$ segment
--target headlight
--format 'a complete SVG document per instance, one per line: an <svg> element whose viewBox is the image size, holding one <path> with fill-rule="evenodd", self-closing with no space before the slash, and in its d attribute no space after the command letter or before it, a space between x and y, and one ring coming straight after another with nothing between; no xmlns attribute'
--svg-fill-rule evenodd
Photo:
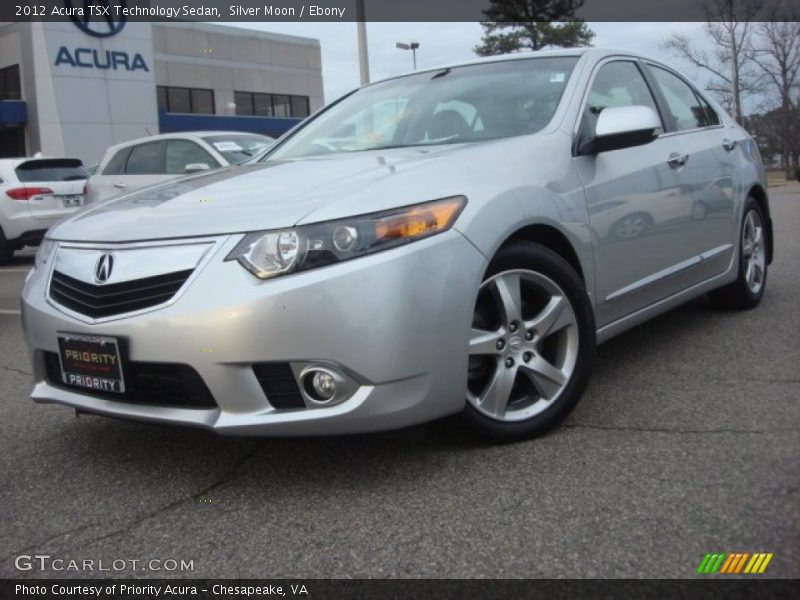
<svg viewBox="0 0 800 600"><path fill-rule="evenodd" d="M245 236L225 259L236 260L257 277L265 279L283 274L324 266L402 245L446 231L452 226L466 203L466 198L458 196L406 207L334 221L311 224L283 230L253 232Z"/></svg>
<svg viewBox="0 0 800 600"><path fill-rule="evenodd" d="M50 259L56 247L56 243L48 238L43 238L37 250L34 263L36 268L46 265Z"/></svg>

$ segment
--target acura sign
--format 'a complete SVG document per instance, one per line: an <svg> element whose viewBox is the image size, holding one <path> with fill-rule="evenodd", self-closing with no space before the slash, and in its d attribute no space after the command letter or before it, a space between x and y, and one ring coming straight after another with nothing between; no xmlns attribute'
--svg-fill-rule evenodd
<svg viewBox="0 0 800 600"><path fill-rule="evenodd" d="M120 32L125 26L126 18L123 11L116 10L116 7L126 8L126 0L83 0L83 6L75 6L73 0L63 0L66 11L73 23L85 33L94 37L102 38L112 36Z"/></svg>
<svg viewBox="0 0 800 600"><path fill-rule="evenodd" d="M86 34L96 38L108 38L118 33L124 28L126 21L124 11L127 7L126 0L64 0L65 12L76 26ZM55 66L67 65L74 68L83 68L103 70L150 71L141 53L131 53L121 50L102 50L84 47L71 49L66 46L60 46L54 62ZM82 6L77 5L82 1Z"/></svg>

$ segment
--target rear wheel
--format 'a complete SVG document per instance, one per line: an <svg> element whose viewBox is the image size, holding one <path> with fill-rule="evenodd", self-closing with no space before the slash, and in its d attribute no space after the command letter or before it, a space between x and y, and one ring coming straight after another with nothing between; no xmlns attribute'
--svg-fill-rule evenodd
<svg viewBox="0 0 800 600"><path fill-rule="evenodd" d="M0 265L6 264L10 261L13 256L14 252L14 248L6 239L1 228L0 231Z"/></svg>
<svg viewBox="0 0 800 600"><path fill-rule="evenodd" d="M744 210L744 214L739 239L739 266L737 279L733 283L709 293L709 297L716 306L726 309L744 310L753 308L759 304L764 294L767 280L767 262L765 218L759 204L752 198L748 198Z"/></svg>
<svg viewBox="0 0 800 600"><path fill-rule="evenodd" d="M470 337L467 400L463 416L468 425L479 434L494 441L510 441L542 434L555 426L568 415L583 393L592 368L595 346L595 327L592 309L582 281L568 263L557 254L536 244L517 242L501 249L492 262L478 293Z"/></svg>

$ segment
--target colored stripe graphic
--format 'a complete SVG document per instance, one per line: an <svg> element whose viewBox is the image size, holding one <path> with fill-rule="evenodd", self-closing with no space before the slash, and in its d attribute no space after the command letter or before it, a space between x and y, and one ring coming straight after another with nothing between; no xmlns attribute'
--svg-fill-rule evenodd
<svg viewBox="0 0 800 600"><path fill-rule="evenodd" d="M738 552L736 553L709 553L705 554L696 571L699 574L713 574L717 573L724 574L759 574L763 573L774 555L771 553L756 553Z"/></svg>
<svg viewBox="0 0 800 600"><path fill-rule="evenodd" d="M720 573L726 573L728 572L730 568L732 563L734 562L736 558L736 554L729 554L720 571Z"/></svg>
<svg viewBox="0 0 800 600"><path fill-rule="evenodd" d="M758 573L760 574L764 572L768 564L773 556L773 553L767 553L764 559L759 568Z"/></svg>

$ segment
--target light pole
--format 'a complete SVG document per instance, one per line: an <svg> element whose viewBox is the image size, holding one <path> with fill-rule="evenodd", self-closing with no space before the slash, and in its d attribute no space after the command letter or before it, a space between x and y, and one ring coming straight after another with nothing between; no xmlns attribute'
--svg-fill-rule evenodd
<svg viewBox="0 0 800 600"><path fill-rule="evenodd" d="M413 68L415 72L417 68L416 51L421 45L417 42L404 43L402 42L396 42L396 48L404 50L411 50L413 59Z"/></svg>
<svg viewBox="0 0 800 600"><path fill-rule="evenodd" d="M362 87L370 82L366 24L366 18L364 4L364 0L356 0L356 7L357 33L360 79Z"/></svg>

